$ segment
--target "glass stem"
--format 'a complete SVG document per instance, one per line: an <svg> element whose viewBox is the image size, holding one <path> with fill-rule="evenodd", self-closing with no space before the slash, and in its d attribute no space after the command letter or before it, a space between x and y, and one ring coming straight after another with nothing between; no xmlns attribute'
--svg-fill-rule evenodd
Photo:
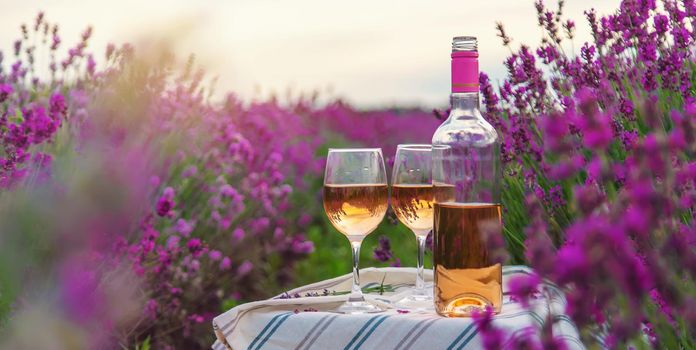
<svg viewBox="0 0 696 350"><path fill-rule="evenodd" d="M417 269L416 288L416 294L422 295L426 294L425 288L425 284L423 275L424 269L424 254L426 239L427 235L417 235L418 249Z"/></svg>
<svg viewBox="0 0 696 350"><path fill-rule="evenodd" d="M355 302L364 301L364 297L362 291L360 287L359 272L359 265L360 249L362 241L355 242L351 241L353 261L353 280L351 293L348 300L350 302Z"/></svg>

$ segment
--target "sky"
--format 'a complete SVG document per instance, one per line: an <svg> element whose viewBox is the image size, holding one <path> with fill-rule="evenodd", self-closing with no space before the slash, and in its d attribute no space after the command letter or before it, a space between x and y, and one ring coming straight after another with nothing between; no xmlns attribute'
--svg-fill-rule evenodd
<svg viewBox="0 0 696 350"><path fill-rule="evenodd" d="M383 0L356 0L346 1L324 0L165 0L79 1L57 0L0 0L0 48L9 56L13 42L19 35L20 23L31 23L38 11L44 11L48 20L59 23L63 45L75 43L86 26L93 25L94 33L90 45L99 63L107 43L132 43L145 46L167 41L182 61L194 52L200 66L205 68L209 75L218 77L216 88L219 93L233 91L245 99L264 98L274 93L282 96L317 91L326 99L340 97L360 107L367 108L397 105L428 108L444 106L448 99L451 37L462 35L473 35L479 38L480 68L497 81L503 80L505 72L503 62L509 53L496 36L495 22L503 22L516 47L522 42L535 46L542 36L537 24L533 0L438 0L434 1L414 0L389 1ZM600 14L609 13L617 7L619 0L566 0L565 14L576 21L577 36L572 45L577 49L591 37L582 11L595 7ZM548 5L555 10L557 2L547 0Z"/></svg>

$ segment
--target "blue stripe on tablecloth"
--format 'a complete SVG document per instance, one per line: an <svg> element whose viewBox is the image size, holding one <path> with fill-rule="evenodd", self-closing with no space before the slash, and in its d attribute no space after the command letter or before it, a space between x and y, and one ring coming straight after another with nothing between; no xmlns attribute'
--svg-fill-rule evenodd
<svg viewBox="0 0 696 350"><path fill-rule="evenodd" d="M256 337L248 347L247 350L252 349L255 344L259 341L264 334L279 317L289 314L290 313L283 313L277 315L273 317Z"/></svg>
<svg viewBox="0 0 696 350"><path fill-rule="evenodd" d="M256 350L260 350L263 346L266 343L279 327L282 323L283 323L294 313L290 312L287 312L283 317L279 318L277 323L275 325L266 335L256 348Z"/></svg>
<svg viewBox="0 0 696 350"><path fill-rule="evenodd" d="M455 339L450 345L447 349L447 350L451 350L455 348L454 347L469 331L474 325L473 321L472 323L463 330Z"/></svg>
<svg viewBox="0 0 696 350"><path fill-rule="evenodd" d="M429 322L423 326L410 340L406 345L404 349L405 350L411 349L420 336L421 335L431 326L440 319L435 318L437 319L432 319L426 322Z"/></svg>
<svg viewBox="0 0 696 350"><path fill-rule="evenodd" d="M413 324L412 328L408 331L406 332L406 336L402 338L400 342L395 345L394 350L397 350L401 348L403 344L407 342L411 337L415 335L417 329L421 327L425 322L429 321L429 319L419 320L414 326Z"/></svg>
<svg viewBox="0 0 696 350"><path fill-rule="evenodd" d="M334 321L338 318L338 315L336 315L332 317L326 322L324 324L307 344L305 348L310 349L311 347L316 341L323 333L328 327Z"/></svg>
<svg viewBox="0 0 696 350"><path fill-rule="evenodd" d="M298 350L302 348L308 340L321 325L324 321L330 317L330 314L328 314L319 319L319 320L307 333L303 339L301 341L295 348L295 350Z"/></svg>
<svg viewBox="0 0 696 350"><path fill-rule="evenodd" d="M512 318L524 315L528 315L534 320L538 322L540 326L544 326L544 322L543 318L536 313L532 311L526 310L516 313L508 315L503 315L495 316L493 319L494 323L496 320L503 319Z"/></svg>
<svg viewBox="0 0 696 350"><path fill-rule="evenodd" d="M371 335L380 324L388 318L391 316L382 316L382 318L377 321L372 327L365 335L362 339L355 347L353 350L358 350L362 345Z"/></svg>
<svg viewBox="0 0 696 350"><path fill-rule="evenodd" d="M343 350L349 350L350 348L357 340L362 334L369 325L376 320L379 316L374 316L368 320L363 326L355 335L351 340L346 346Z"/></svg>
<svg viewBox="0 0 696 350"><path fill-rule="evenodd" d="M564 321L572 326L577 333L579 334L580 331L579 330L572 320L571 320L569 316L565 315L554 315L553 318L554 321L559 321L557 322Z"/></svg>
<svg viewBox="0 0 696 350"><path fill-rule="evenodd" d="M457 350L461 350L475 337L478 332L477 328L476 330L475 328L472 333L469 336L457 349Z"/></svg>
<svg viewBox="0 0 696 350"><path fill-rule="evenodd" d="M349 350L352 345L353 347L353 343L355 343L365 330L370 324L371 323L379 317L380 316L372 316L360 329L353 337L343 350Z"/></svg>
<svg viewBox="0 0 696 350"><path fill-rule="evenodd" d="M539 315L536 313L532 311L529 311L530 316L536 320L541 326L543 326L545 322L543 318Z"/></svg>

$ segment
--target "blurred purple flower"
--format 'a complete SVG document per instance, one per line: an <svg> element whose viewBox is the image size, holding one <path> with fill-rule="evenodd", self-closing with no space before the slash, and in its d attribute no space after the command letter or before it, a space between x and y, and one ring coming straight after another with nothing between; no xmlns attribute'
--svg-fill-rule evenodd
<svg viewBox="0 0 696 350"><path fill-rule="evenodd" d="M0 103L4 102L13 91L13 90L12 86L8 84L4 84L0 83Z"/></svg>
<svg viewBox="0 0 696 350"><path fill-rule="evenodd" d="M378 247L373 250L373 258L380 262L385 262L389 261L392 257L391 247L389 238L386 236L380 236L378 243Z"/></svg>
<svg viewBox="0 0 696 350"><path fill-rule="evenodd" d="M150 320L156 320L157 316L158 306L157 300L151 299L146 302L145 307L145 313Z"/></svg>
<svg viewBox="0 0 696 350"><path fill-rule="evenodd" d="M193 257L197 257L201 255L204 248L203 247L201 240L197 238L191 238L187 243L187 247L190 253L191 253Z"/></svg>
<svg viewBox="0 0 696 350"><path fill-rule="evenodd" d="M502 329L498 328L493 325L493 319L494 313L492 308L489 306L482 310L476 310L473 315L473 320L477 330L481 337L481 342L484 350L502 350L505 340L505 333Z"/></svg>
<svg viewBox="0 0 696 350"><path fill-rule="evenodd" d="M220 270L224 271L230 269L231 265L231 259L228 257L224 257L220 263L219 266Z"/></svg>
<svg viewBox="0 0 696 350"><path fill-rule="evenodd" d="M237 269L237 274L239 277L243 277L247 275L247 274L251 272L254 266L250 261L246 260L240 264Z"/></svg>
<svg viewBox="0 0 696 350"><path fill-rule="evenodd" d="M541 282L541 278L535 274L529 275L522 275L511 278L508 283L508 289L511 296L525 307L529 307L529 300L537 298L539 293L539 285Z"/></svg>
<svg viewBox="0 0 696 350"><path fill-rule="evenodd" d="M174 189L170 187L166 187L163 192L162 196L158 199L156 208L158 215L163 217L171 215L171 211L175 205L174 198Z"/></svg>
<svg viewBox="0 0 696 350"><path fill-rule="evenodd" d="M241 228L235 228L232 233L232 237L237 241L240 241L244 239L245 235L245 231Z"/></svg>
<svg viewBox="0 0 696 350"><path fill-rule="evenodd" d="M209 258L213 261L217 261L221 260L223 256L221 252L218 250L213 250L215 249L211 250L210 250L208 254Z"/></svg>

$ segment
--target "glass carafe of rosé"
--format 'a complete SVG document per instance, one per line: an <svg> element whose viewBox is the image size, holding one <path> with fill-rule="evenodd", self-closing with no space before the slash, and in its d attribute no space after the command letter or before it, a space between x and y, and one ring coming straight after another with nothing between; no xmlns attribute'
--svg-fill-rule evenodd
<svg viewBox="0 0 696 350"><path fill-rule="evenodd" d="M495 312L499 312L502 304L502 264L492 262L483 237L482 227L493 223L499 228L501 221L500 188L501 174L499 155L500 146L499 137L493 126L484 119L479 109L478 84L478 57L476 37L454 37L452 47L452 80L451 111L448 118L436 131L432 140L432 156L433 160L432 175L435 194L433 240L435 281L434 286L435 309L441 315L451 317L469 316L474 312L490 306Z"/></svg>

